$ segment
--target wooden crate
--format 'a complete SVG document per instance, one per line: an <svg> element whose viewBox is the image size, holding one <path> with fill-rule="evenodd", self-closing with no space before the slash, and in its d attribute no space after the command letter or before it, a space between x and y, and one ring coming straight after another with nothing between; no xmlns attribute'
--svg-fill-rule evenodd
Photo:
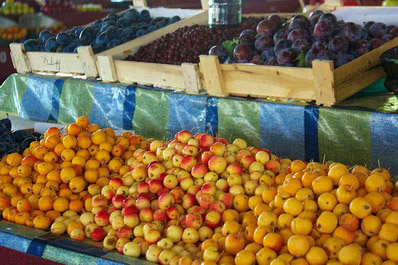
<svg viewBox="0 0 398 265"><path fill-rule="evenodd" d="M126 56L135 54L140 47L148 44L159 38L180 28L197 24L203 25L207 23L207 12L202 12L197 15L180 21L146 35L138 39L129 42L109 50L107 55L97 55L99 74L101 79L105 82L113 82L118 81L131 84L138 84L183 91L195 94L202 90L202 85L199 68L197 64L187 63L180 65L174 65L150 63L129 61L123 60Z"/></svg>
<svg viewBox="0 0 398 265"><path fill-rule="evenodd" d="M133 55L138 51L139 47L146 45L166 34L173 32L179 28L196 24L203 25L207 25L208 21L208 13L206 11L195 16L173 24L168 27L159 30L134 41L125 44L108 51L107 55L101 55L97 56L99 73L101 78L104 82L112 82L119 81L124 83L145 85L185 92L191 94L197 94L204 89L203 82L203 78L198 64L188 63L183 63L179 65L162 64L128 61L122 60L129 55ZM264 17L272 14L248 14L244 16ZM285 17L290 17L296 14L292 13L278 14Z"/></svg>
<svg viewBox="0 0 398 265"><path fill-rule="evenodd" d="M18 73L30 73L49 74L53 75L55 74L66 75L76 77L95 78L99 76L97 65L97 56L104 55L111 55L115 54L115 51L124 50L128 43L135 43L143 38L143 42L148 36L158 36L159 33L163 35L164 29L172 27L175 23L165 27L108 50L95 54L90 46L78 47L78 53L63 53L41 52L28 52L24 51L23 44L19 43L14 43L10 44L11 56L14 67ZM173 16L188 12L181 9L169 9L169 14ZM141 8L145 8L146 2L137 0L135 3L139 9ZM162 8L154 8L148 10L153 12L157 10L162 10ZM176 23L184 23L184 19ZM120 13L126 12L128 9L121 12Z"/></svg>
<svg viewBox="0 0 398 265"><path fill-rule="evenodd" d="M223 97L230 95L243 96L249 96L263 98L292 99L304 101L311 101L315 100L317 105L332 106L346 99L379 79L385 75L385 73L380 64L380 55L385 51L391 48L398 46L398 38L395 38L376 49L334 70L333 61L325 61L317 60L313 62L313 68L308 68L273 66L254 65L236 64L220 64L217 56L200 56L200 69L203 76L205 89L209 95Z"/></svg>

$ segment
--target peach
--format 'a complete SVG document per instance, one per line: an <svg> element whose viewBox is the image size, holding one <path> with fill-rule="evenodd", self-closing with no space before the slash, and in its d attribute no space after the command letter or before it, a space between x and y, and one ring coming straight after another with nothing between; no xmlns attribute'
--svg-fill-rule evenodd
<svg viewBox="0 0 398 265"><path fill-rule="evenodd" d="M225 170L227 166L227 162L225 159L225 158L218 156L212 156L208 162L208 168L212 171L216 172L216 173L220 174Z"/></svg>
<svg viewBox="0 0 398 265"><path fill-rule="evenodd" d="M136 227L139 223L139 218L137 214L135 213L125 213L124 216L123 220L124 224L131 228L132 228Z"/></svg>
<svg viewBox="0 0 398 265"><path fill-rule="evenodd" d="M116 250L120 253L122 254L123 253L123 249L124 245L130 242L131 241L127 238L119 238L116 243Z"/></svg>
<svg viewBox="0 0 398 265"><path fill-rule="evenodd" d="M110 184L108 184L110 188L114 191L116 191L119 187L123 186L123 182L121 178L112 178L109 183Z"/></svg>
<svg viewBox="0 0 398 265"><path fill-rule="evenodd" d="M269 170L273 172L274 173L278 173L280 169L280 163L275 160L269 160L271 161L267 162L265 166L267 170Z"/></svg>
<svg viewBox="0 0 398 265"><path fill-rule="evenodd" d="M200 136L199 143L200 147L209 147L214 144L214 139L211 135L207 134L203 134Z"/></svg>
<svg viewBox="0 0 398 265"><path fill-rule="evenodd" d="M129 206L124 207L122 211L123 214L126 215L133 214L137 214L139 211L137 207L133 205L129 205Z"/></svg>
<svg viewBox="0 0 398 265"><path fill-rule="evenodd" d="M97 241L101 241L105 238L106 234L104 229L100 227L96 227L98 228L94 228L91 233L91 239L94 239L92 240L99 242Z"/></svg>
<svg viewBox="0 0 398 265"><path fill-rule="evenodd" d="M187 227L191 227L197 229L199 229L202 224L202 216L200 214L194 213L190 213L185 216L185 223Z"/></svg>
<svg viewBox="0 0 398 265"><path fill-rule="evenodd" d="M131 238L133 236L133 232L132 228L131 228L128 226L124 226L120 228L117 231L116 236L119 238Z"/></svg>
<svg viewBox="0 0 398 265"><path fill-rule="evenodd" d="M70 236L73 240L82 241L84 239L85 235L84 231L80 228L75 228L71 231Z"/></svg>
<svg viewBox="0 0 398 265"><path fill-rule="evenodd" d="M184 155L189 155L195 157L199 154L199 148L197 146L191 145L187 145L183 148L182 153Z"/></svg>
<svg viewBox="0 0 398 265"><path fill-rule="evenodd" d="M175 203L175 200L173 196L169 193L165 193L160 196L159 195L158 201L158 205L159 209L165 210L171 206L171 205Z"/></svg>
<svg viewBox="0 0 398 265"><path fill-rule="evenodd" d="M148 167L148 175L150 179L159 179L160 175L166 172L166 167L159 163L155 163L149 166Z"/></svg>
<svg viewBox="0 0 398 265"><path fill-rule="evenodd" d="M251 155L246 155L245 157L244 155L240 161L241 165L242 163L243 168L249 168L252 163L256 162L255 157Z"/></svg>
<svg viewBox="0 0 398 265"><path fill-rule="evenodd" d="M220 213L216 211L209 211L206 215L204 222L206 226L211 228L213 229L219 226L220 226L221 222L222 222L222 218Z"/></svg>
<svg viewBox="0 0 398 265"><path fill-rule="evenodd" d="M150 192L156 194L162 187L163 189L163 186L162 181L161 181L157 179L153 179L148 182L148 187Z"/></svg>
<svg viewBox="0 0 398 265"><path fill-rule="evenodd" d="M171 239L174 243L181 241L183 230L182 228L176 225L172 225L167 228L165 233L167 238Z"/></svg>
<svg viewBox="0 0 398 265"><path fill-rule="evenodd" d="M203 164L207 164L210 158L214 156L214 154L212 152L208 151L204 151L201 155L201 161Z"/></svg>
<svg viewBox="0 0 398 265"><path fill-rule="evenodd" d="M182 143L187 143L192 137L191 133L189 131L185 130L178 132L175 137L175 139Z"/></svg>
<svg viewBox="0 0 398 265"><path fill-rule="evenodd" d="M181 168L189 172L191 172L192 168L196 165L196 158L188 155L184 155L182 159L180 165Z"/></svg>
<svg viewBox="0 0 398 265"><path fill-rule="evenodd" d="M204 178L204 177L208 172L209 171L206 165L199 163L192 167L191 173L194 178Z"/></svg>
<svg viewBox="0 0 398 265"><path fill-rule="evenodd" d="M224 144L220 142L218 142L214 143L214 144L210 146L210 151L215 155L219 156L223 156L224 152L226 152L226 149L225 144Z"/></svg>
<svg viewBox="0 0 398 265"><path fill-rule="evenodd" d="M187 209L195 205L196 203L195 196L191 194L185 194L182 199L182 205L184 209Z"/></svg>
<svg viewBox="0 0 398 265"><path fill-rule="evenodd" d="M118 209L122 208L123 201L126 199L123 195L116 194L118 195L113 196L112 201L113 206Z"/></svg>
<svg viewBox="0 0 398 265"><path fill-rule="evenodd" d="M140 210L147 208L149 208L151 206L151 202L150 201L147 197L141 196L139 196L136 201L135 204L136 208Z"/></svg>
<svg viewBox="0 0 398 265"><path fill-rule="evenodd" d="M98 226L105 226L109 224L109 214L106 210L102 210L96 214L94 218L95 222Z"/></svg>
<svg viewBox="0 0 398 265"><path fill-rule="evenodd" d="M149 243L150 244L154 244L158 242L161 238L161 233L158 231L153 229L149 229L144 235L145 241Z"/></svg>
<svg viewBox="0 0 398 265"><path fill-rule="evenodd" d="M223 213L226 208L225 204L220 201L215 201L211 203L209 210L212 211L216 211L220 213Z"/></svg>
<svg viewBox="0 0 398 265"><path fill-rule="evenodd" d="M173 206L169 207L166 211L166 213L168 218L173 220L174 219L178 219L179 215L179 212L176 206Z"/></svg>
<svg viewBox="0 0 398 265"><path fill-rule="evenodd" d="M213 196L209 194L202 194L199 198L199 205L204 208L207 209L210 207L211 203L215 200Z"/></svg>

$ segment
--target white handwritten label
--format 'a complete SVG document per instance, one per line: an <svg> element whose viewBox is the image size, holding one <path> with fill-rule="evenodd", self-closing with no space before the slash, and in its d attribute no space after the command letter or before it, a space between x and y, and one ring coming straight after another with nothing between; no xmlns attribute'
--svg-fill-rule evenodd
<svg viewBox="0 0 398 265"><path fill-rule="evenodd" d="M3 52L0 52L0 63L6 63L7 61L7 55L5 51L1 51Z"/></svg>
<svg viewBox="0 0 398 265"><path fill-rule="evenodd" d="M42 56L42 62L47 65L51 66L55 66L56 70L60 70L61 60L58 58L53 58L51 55L50 57Z"/></svg>

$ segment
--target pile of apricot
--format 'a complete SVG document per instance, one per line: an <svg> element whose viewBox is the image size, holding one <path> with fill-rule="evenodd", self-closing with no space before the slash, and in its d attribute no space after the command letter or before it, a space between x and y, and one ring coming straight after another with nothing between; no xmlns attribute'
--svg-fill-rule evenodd
<svg viewBox="0 0 398 265"><path fill-rule="evenodd" d="M111 129L101 129L84 117L79 117L75 123L67 125L64 132L54 127L48 129L42 140L34 142L21 155L14 153L4 156L0 162L0 209L4 220L45 230L60 235L66 233L74 240L90 239L102 242L105 249L163 264L212 264L307 265L338 264L391 265L398 264L398 192L387 169L380 168L370 170L362 166L348 167L344 164L332 162L321 163L279 158L265 149L249 146L244 139L236 139L231 143L224 139L201 133L193 135L187 131L181 131L170 141L147 139L128 132L118 135Z"/></svg>

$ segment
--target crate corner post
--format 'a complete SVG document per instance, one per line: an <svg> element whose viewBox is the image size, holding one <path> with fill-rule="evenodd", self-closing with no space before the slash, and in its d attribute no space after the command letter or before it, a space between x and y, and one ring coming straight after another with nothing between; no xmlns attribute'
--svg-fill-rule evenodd
<svg viewBox="0 0 398 265"><path fill-rule="evenodd" d="M203 87L200 73L199 68L197 64L187 63L182 63L181 65L183 77L185 85L185 92L186 92L190 94L199 94L203 89Z"/></svg>
<svg viewBox="0 0 398 265"><path fill-rule="evenodd" d="M148 7L147 0L133 0L133 6L136 7Z"/></svg>
<svg viewBox="0 0 398 265"><path fill-rule="evenodd" d="M26 54L23 49L23 44L19 43L11 43L10 46L10 53L13 65L17 72L23 74L32 72L32 70L29 61Z"/></svg>
<svg viewBox="0 0 398 265"><path fill-rule="evenodd" d="M95 56L91 46L81 46L83 47L78 47L78 53L82 67L87 78L94 78L98 76L98 73L95 60Z"/></svg>
<svg viewBox="0 0 398 265"><path fill-rule="evenodd" d="M117 75L113 58L111 55L98 55L97 58L98 66L98 70L100 78L103 82L114 82L118 81L118 77Z"/></svg>
<svg viewBox="0 0 398 265"><path fill-rule="evenodd" d="M334 65L333 61L313 60L312 65L314 81L316 104L320 105L329 106L333 106L336 102L336 97L334 87Z"/></svg>
<svg viewBox="0 0 398 265"><path fill-rule="evenodd" d="M201 0L201 5L203 10L208 10L209 9L209 5L208 0Z"/></svg>
<svg viewBox="0 0 398 265"><path fill-rule="evenodd" d="M223 97L228 96L224 82L221 67L219 60L217 56L205 55L200 55L200 67L202 74L204 82L204 87L208 94L212 96L216 96Z"/></svg>

